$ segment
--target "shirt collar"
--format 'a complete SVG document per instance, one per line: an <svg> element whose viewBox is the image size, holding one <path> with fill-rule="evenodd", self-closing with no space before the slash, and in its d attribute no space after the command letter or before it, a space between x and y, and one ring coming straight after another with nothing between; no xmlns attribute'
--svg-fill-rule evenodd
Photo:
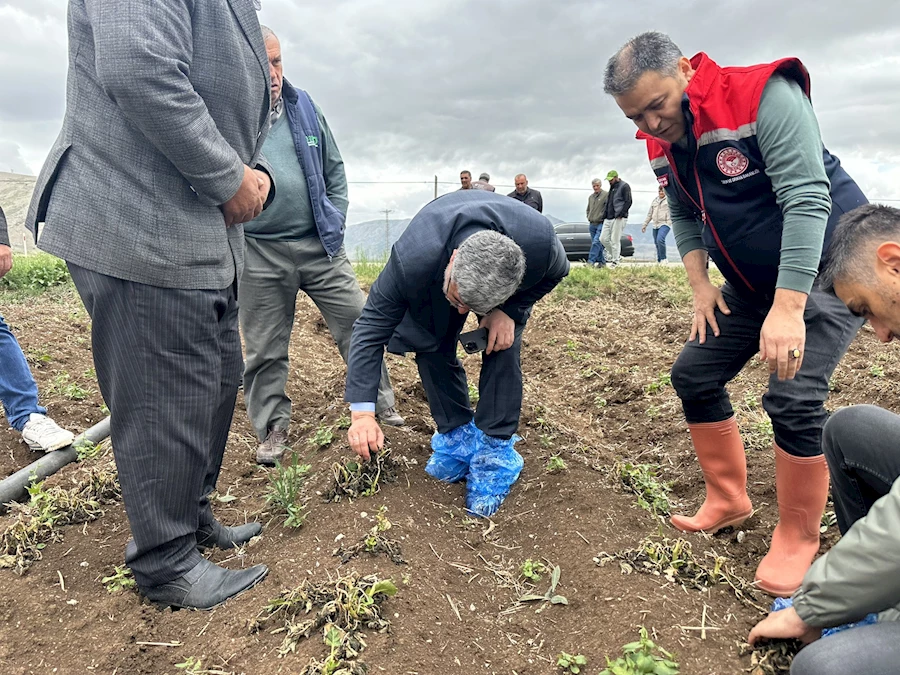
<svg viewBox="0 0 900 675"><path fill-rule="evenodd" d="M284 111L284 100L282 95L272 108L270 112L269 118L270 126L274 126L274 125L282 115Z"/></svg>

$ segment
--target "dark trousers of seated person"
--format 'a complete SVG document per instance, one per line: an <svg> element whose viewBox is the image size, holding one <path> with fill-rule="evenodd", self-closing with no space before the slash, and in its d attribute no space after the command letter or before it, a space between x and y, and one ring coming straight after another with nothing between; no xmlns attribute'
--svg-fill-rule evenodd
<svg viewBox="0 0 900 675"><path fill-rule="evenodd" d="M476 426L486 435L508 440L518 428L522 402L522 375L520 359L522 334L525 324L515 324L515 341L509 349L482 355L482 364L478 387L479 397L474 416ZM429 405L439 433L447 433L453 429L466 424L473 419L473 412L470 404L465 370L457 357L457 333L443 343L437 352L417 353L416 358L419 373L428 398Z"/></svg>
<svg viewBox="0 0 900 675"><path fill-rule="evenodd" d="M823 448L830 470L835 511L841 533L845 534L855 522L866 515L874 503L889 492L893 484L900 476L900 416L873 405L860 405L838 410L828 421L823 432ZM863 672L867 675L896 675L900 670L900 622L887 622L852 629L817 641L802 650L794 660L791 675L832 675Z"/></svg>

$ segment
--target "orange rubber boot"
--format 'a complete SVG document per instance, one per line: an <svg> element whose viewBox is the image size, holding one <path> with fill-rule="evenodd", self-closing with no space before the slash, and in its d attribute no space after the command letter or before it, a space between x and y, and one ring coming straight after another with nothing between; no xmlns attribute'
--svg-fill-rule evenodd
<svg viewBox="0 0 900 675"><path fill-rule="evenodd" d="M774 531L769 551L758 566L756 574L757 587L773 596L788 597L800 587L803 578L819 549L821 519L827 500L829 481L828 467L824 456L799 457L788 454L775 444L776 472L776 485L779 513L779 521Z"/></svg>
<svg viewBox="0 0 900 675"><path fill-rule="evenodd" d="M726 527L740 525L754 512L746 490L747 473L745 452L736 421L734 417L721 422L693 424L688 425L696 454L703 472L706 488L706 499L694 517L676 515L671 517L672 526L685 532L703 531L713 533Z"/></svg>

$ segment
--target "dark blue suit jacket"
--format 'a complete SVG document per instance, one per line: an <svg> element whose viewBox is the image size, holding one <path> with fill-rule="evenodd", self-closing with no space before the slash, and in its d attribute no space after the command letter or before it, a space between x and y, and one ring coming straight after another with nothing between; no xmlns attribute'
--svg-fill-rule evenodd
<svg viewBox="0 0 900 675"><path fill-rule="evenodd" d="M415 216L394 246L386 266L373 285L360 318L355 322L349 356L345 400L349 402L372 402L376 400L384 348L393 353L437 351L442 345L455 351L455 342L466 318L448 303L443 291L444 273L453 251L467 238L478 231L495 230L513 239L524 251L527 270L520 288L500 308L518 324L525 324L534 303L549 292L568 274L569 268L565 253L548 219L522 202L502 195L479 190L455 191L432 201Z"/></svg>

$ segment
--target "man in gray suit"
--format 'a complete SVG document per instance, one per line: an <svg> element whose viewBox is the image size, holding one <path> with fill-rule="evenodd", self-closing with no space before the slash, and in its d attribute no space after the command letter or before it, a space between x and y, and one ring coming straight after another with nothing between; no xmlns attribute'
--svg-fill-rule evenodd
<svg viewBox="0 0 900 675"><path fill-rule="evenodd" d="M272 181L259 162L269 111L268 64L253 0L177 0L137 3L127 0L70 0L67 105L62 130L39 176L26 223L36 236L41 222L40 248L64 258L92 320L92 344L99 385L110 408L115 459L133 538L126 547L126 559L143 594L157 605L208 609L260 582L267 572L265 565L233 572L206 561L197 548L240 545L262 530L257 523L228 528L215 521L207 498L216 484L231 421L242 364L237 321L236 280L242 267L243 223L257 216L274 193Z"/></svg>

